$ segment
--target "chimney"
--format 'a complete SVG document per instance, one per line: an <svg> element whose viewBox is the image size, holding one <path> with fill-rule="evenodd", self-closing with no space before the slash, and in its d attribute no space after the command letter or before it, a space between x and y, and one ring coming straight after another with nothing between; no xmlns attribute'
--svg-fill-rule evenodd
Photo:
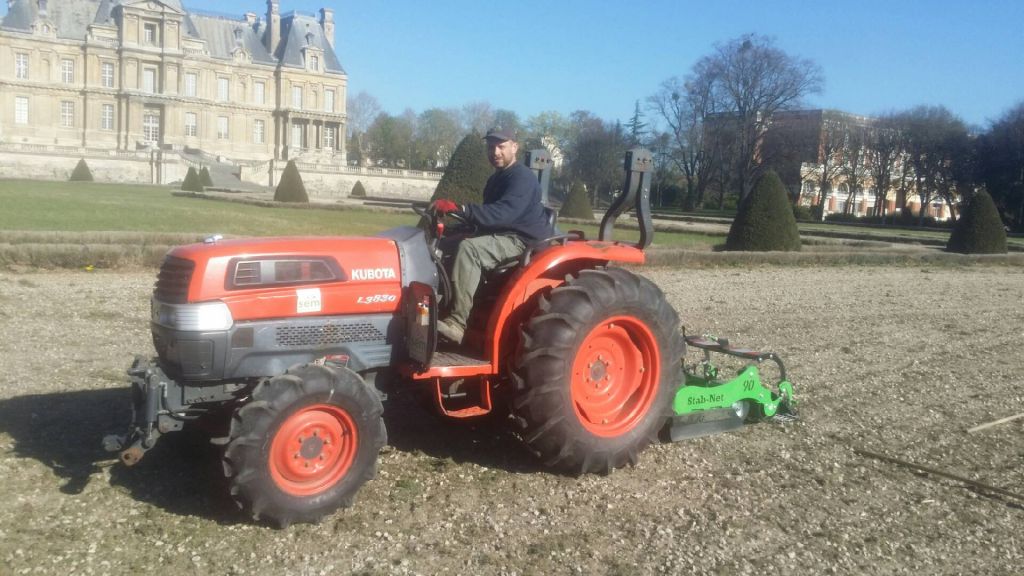
<svg viewBox="0 0 1024 576"><path fill-rule="evenodd" d="M333 49L334 43L335 27L333 17L333 10L328 8L321 8L319 11L320 16L319 20L325 36L329 44Z"/></svg>
<svg viewBox="0 0 1024 576"><path fill-rule="evenodd" d="M280 41L281 25L278 0L267 0L267 29L265 39L267 49L271 55L274 55L278 47Z"/></svg>
<svg viewBox="0 0 1024 576"><path fill-rule="evenodd" d="M246 21L248 25L252 27L256 24L257 16L254 12L246 12L244 16Z"/></svg>

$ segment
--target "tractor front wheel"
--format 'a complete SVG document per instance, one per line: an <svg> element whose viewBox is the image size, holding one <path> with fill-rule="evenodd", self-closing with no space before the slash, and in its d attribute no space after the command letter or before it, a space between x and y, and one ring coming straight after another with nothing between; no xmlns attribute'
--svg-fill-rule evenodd
<svg viewBox="0 0 1024 576"><path fill-rule="evenodd" d="M225 472L231 479L231 493L241 507L248 509L256 519L265 518L284 526L297 522L313 522L342 506L350 506L356 491L375 474L377 456L386 439L380 398L358 375L346 368L303 364L258 385L253 392L251 401L237 411L232 421L230 439L225 455Z"/></svg>
<svg viewBox="0 0 1024 576"><path fill-rule="evenodd" d="M513 406L523 440L548 465L574 473L603 472L637 461L638 453L655 439L671 410L671 396L681 381L681 358L686 347L678 331L678 316L659 288L648 280L619 268L587 270L552 290L526 326L515 374L516 391Z"/></svg>

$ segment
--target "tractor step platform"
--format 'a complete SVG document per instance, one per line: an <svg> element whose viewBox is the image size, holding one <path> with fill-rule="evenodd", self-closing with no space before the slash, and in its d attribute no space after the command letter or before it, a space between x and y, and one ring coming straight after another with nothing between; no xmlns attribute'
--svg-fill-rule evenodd
<svg viewBox="0 0 1024 576"><path fill-rule="evenodd" d="M465 350L439 350L434 353L431 364L434 367L469 366L479 366L481 367L490 365L490 361L483 358L467 354Z"/></svg>

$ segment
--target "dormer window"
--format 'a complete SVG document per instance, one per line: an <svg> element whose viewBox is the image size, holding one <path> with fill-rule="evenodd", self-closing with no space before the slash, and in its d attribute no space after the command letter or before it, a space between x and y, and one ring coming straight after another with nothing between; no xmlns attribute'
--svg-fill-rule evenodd
<svg viewBox="0 0 1024 576"><path fill-rule="evenodd" d="M312 55L310 59L310 69L314 71L320 71L320 59L318 55Z"/></svg>
<svg viewBox="0 0 1024 576"><path fill-rule="evenodd" d="M143 40L146 45L155 45L157 42L157 25L154 23L144 23L143 30Z"/></svg>
<svg viewBox="0 0 1024 576"><path fill-rule="evenodd" d="M241 28L235 28L234 31L234 36L236 43L240 44L242 42L243 34Z"/></svg>

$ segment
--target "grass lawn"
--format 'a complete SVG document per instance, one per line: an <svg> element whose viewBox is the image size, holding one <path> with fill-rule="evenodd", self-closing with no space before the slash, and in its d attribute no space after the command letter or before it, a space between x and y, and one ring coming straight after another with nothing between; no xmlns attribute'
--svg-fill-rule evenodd
<svg viewBox="0 0 1024 576"><path fill-rule="evenodd" d="M350 210L278 208L173 196L170 188L155 186L15 180L0 180L0 230L17 231L184 233L202 236L218 233L228 236L319 235L371 235L391 227L416 224L417 216L410 211L406 214L355 208ZM721 238L698 234L660 232L655 235L655 243L665 246L705 249L722 242ZM629 230L616 230L616 240L635 240L639 233ZM599 226L573 226L582 229L590 237L597 237Z"/></svg>

